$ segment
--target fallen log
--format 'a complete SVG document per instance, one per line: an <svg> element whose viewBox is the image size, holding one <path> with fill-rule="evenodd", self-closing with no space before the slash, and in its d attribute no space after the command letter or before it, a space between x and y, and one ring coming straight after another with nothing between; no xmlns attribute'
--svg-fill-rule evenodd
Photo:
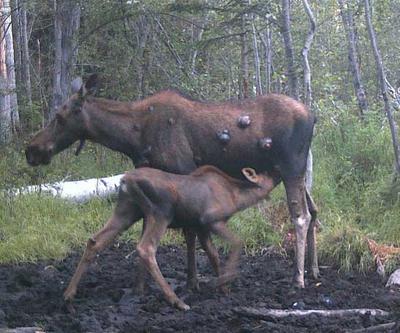
<svg viewBox="0 0 400 333"><path fill-rule="evenodd" d="M2 193L12 196L23 195L33 193L39 193L53 196L77 203L83 203L94 198L106 198L113 194L117 193L119 186L119 182L123 175L123 174L114 176L102 178L96 178L77 181L68 181L37 185L33 185L17 189L11 189Z"/></svg>
<svg viewBox="0 0 400 333"><path fill-rule="evenodd" d="M254 317L260 319L283 319L291 316L300 317L306 317L310 316L315 315L323 317L334 317L341 318L346 317L363 315L378 316L384 317L389 315L389 313L383 310L377 309L352 309L330 310L287 310L273 309L261 308L241 307L237 307L232 310L237 314L247 316Z"/></svg>
<svg viewBox="0 0 400 333"><path fill-rule="evenodd" d="M398 269L392 273L389 278L386 284L386 287L400 287L400 269Z"/></svg>
<svg viewBox="0 0 400 333"><path fill-rule="evenodd" d="M378 332L390 332L390 330L394 329L396 325L396 322L389 322L391 323L379 324L381 325L372 326L365 328L358 329L352 330L347 330L344 332L349 333L359 333ZM397 332L399 331L394 331Z"/></svg>
<svg viewBox="0 0 400 333"><path fill-rule="evenodd" d="M21 327L17 328L0 328L0 333L45 333L41 328L37 327Z"/></svg>

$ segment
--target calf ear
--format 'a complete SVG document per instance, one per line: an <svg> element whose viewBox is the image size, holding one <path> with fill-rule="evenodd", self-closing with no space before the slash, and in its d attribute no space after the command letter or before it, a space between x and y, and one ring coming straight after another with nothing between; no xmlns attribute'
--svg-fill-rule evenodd
<svg viewBox="0 0 400 333"><path fill-rule="evenodd" d="M98 75L96 74L92 74L81 87L79 91L79 95L81 98L85 98L87 96L96 94L98 82Z"/></svg>
<svg viewBox="0 0 400 333"><path fill-rule="evenodd" d="M246 167L241 170L243 175L244 175L247 180L253 183L258 184L259 180L259 177L254 169Z"/></svg>

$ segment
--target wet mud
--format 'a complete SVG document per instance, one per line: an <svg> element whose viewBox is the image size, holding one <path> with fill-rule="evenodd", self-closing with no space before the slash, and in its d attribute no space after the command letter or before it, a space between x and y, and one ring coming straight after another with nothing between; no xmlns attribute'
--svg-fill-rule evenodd
<svg viewBox="0 0 400 333"><path fill-rule="evenodd" d="M396 321L400 313L400 292L386 289L376 273L362 275L353 273L341 274L332 268L321 269L321 279L317 281L307 280L307 287L303 290L296 290L291 287L292 261L277 255L242 256L239 276L230 286L230 294L224 295L213 288L213 273L204 253L198 252L198 265L201 291L193 292L186 289L185 249L180 247L160 246L157 257L161 270L180 298L191 306L191 310L184 312L172 308L165 302L159 289L151 280L144 295L138 295L134 293L137 259L133 245L121 243L101 253L81 282L73 305L75 312L71 312L62 300L62 294L80 258L80 251L73 253L61 261L49 261L36 264L6 265L0 266L0 333L3 328L38 326L49 332L209 332L344 332ZM285 309L326 309L377 308L390 312L390 317L378 318L368 315L339 319L329 319L312 316L308 319L292 317L277 320L252 318L235 311L239 306L262 308Z"/></svg>

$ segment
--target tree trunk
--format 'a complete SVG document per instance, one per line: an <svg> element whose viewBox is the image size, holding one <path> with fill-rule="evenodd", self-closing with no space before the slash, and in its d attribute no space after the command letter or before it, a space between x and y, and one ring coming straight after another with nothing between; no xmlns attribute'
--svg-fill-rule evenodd
<svg viewBox="0 0 400 333"><path fill-rule="evenodd" d="M312 94L311 77L311 73L310 66L308 58L308 53L312 43L316 27L315 19L311 8L307 0L303 0L303 5L310 22L310 28L308 32L304 46L302 50L303 64L304 88L304 102L311 111L312 105ZM306 187L309 192L311 192L313 176L313 156L310 148L308 155L306 171Z"/></svg>
<svg viewBox="0 0 400 333"><path fill-rule="evenodd" d="M349 64L351 71L353 79L353 85L355 92L360 112L360 117L362 118L368 110L368 105L364 88L362 83L360 67L358 60L356 44L356 36L354 28L354 23L352 11L349 3L347 3L347 11L343 0L338 0L338 2L343 23L346 34L348 45L348 50Z"/></svg>
<svg viewBox="0 0 400 333"><path fill-rule="evenodd" d="M195 43L197 43L201 42L205 28L208 22L208 15L207 13L202 24L202 26L199 30L195 37L192 39L195 39ZM195 75L196 73L196 64L198 53L198 45L196 45L193 51L191 59L191 71L192 75Z"/></svg>
<svg viewBox="0 0 400 333"><path fill-rule="evenodd" d="M240 89L239 94L239 98L247 98L249 95L249 79L248 56L248 52L246 28L246 14L242 14L242 24L241 47L241 63L240 76L239 85Z"/></svg>
<svg viewBox="0 0 400 333"><path fill-rule="evenodd" d="M18 87L22 82L22 68L21 47L21 39L20 34L21 30L20 25L21 25L20 16L20 7L19 0L12 0L11 5L11 13L12 23L14 42L15 63L16 81Z"/></svg>
<svg viewBox="0 0 400 333"><path fill-rule="evenodd" d="M73 68L76 62L77 50L77 34L80 24L80 9L79 2L72 0L54 0L54 26L55 48L55 53L53 79L53 93L51 109L51 113L55 112L61 104L68 96L70 92L70 84L72 80Z"/></svg>
<svg viewBox="0 0 400 333"><path fill-rule="evenodd" d="M381 55L377 43L374 29L371 21L370 8L369 0L364 0L366 25L367 27L370 40L373 51L376 64L377 72L377 78L380 86L381 92L384 102L384 109L388 119L390 127L395 158L395 169L397 174L400 174L400 152L399 147L397 125L394 118L388 96L388 87L386 83L386 78L382 60Z"/></svg>
<svg viewBox="0 0 400 333"><path fill-rule="evenodd" d="M0 145L10 141L13 133L17 128L19 124L19 119L15 79L14 50L13 45L12 26L9 0L0 0L0 7L2 11L1 20L3 23L0 28L0 34L1 38L0 43Z"/></svg>
<svg viewBox="0 0 400 333"><path fill-rule="evenodd" d="M139 40L138 43L138 61L137 70L138 74L139 98L142 98L146 96L147 92L145 88L146 86L145 81L149 63L149 52L147 47L150 31L150 26L147 21L147 17L143 14L138 20L138 31L137 35Z"/></svg>
<svg viewBox="0 0 400 333"><path fill-rule="evenodd" d="M290 17L290 9L289 0L282 0L282 32L284 43L287 68L289 95L298 100L299 99L298 80L294 63L294 54L292 38L291 34Z"/></svg>
<svg viewBox="0 0 400 333"><path fill-rule="evenodd" d="M19 101L28 106L28 111L32 111L32 95L30 69L30 58L28 44L27 22L26 1L14 0L12 8L12 20L14 37L15 53L15 64L16 82L19 93Z"/></svg>
<svg viewBox="0 0 400 333"><path fill-rule="evenodd" d="M272 66L272 31L269 26L269 22L267 18L267 26L266 30L262 33L260 34L260 38L262 42L264 50L264 55L265 59L264 59L265 81L265 92L270 94L271 90L271 86Z"/></svg>
<svg viewBox="0 0 400 333"><path fill-rule="evenodd" d="M260 61L258 45L257 36L255 25L255 17L252 13L250 18L251 20L252 33L253 45L254 65L255 71L255 75L256 95L258 96L262 94L261 78ZM249 0L249 4L250 4L250 0Z"/></svg>

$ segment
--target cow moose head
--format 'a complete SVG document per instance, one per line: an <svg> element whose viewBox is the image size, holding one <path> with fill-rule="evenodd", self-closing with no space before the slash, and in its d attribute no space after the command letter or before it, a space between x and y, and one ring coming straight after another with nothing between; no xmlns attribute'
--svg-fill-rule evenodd
<svg viewBox="0 0 400 333"><path fill-rule="evenodd" d="M30 143L27 147L25 151L27 161L31 166L46 165L50 163L53 156L65 149L80 139L80 143L76 151L76 156L83 147L85 139L86 129L86 124L84 111L85 103L87 97L93 95L97 88L97 75L93 73L83 85L81 79L75 79L72 83L72 90L73 94L60 106L51 122L34 136Z"/></svg>

